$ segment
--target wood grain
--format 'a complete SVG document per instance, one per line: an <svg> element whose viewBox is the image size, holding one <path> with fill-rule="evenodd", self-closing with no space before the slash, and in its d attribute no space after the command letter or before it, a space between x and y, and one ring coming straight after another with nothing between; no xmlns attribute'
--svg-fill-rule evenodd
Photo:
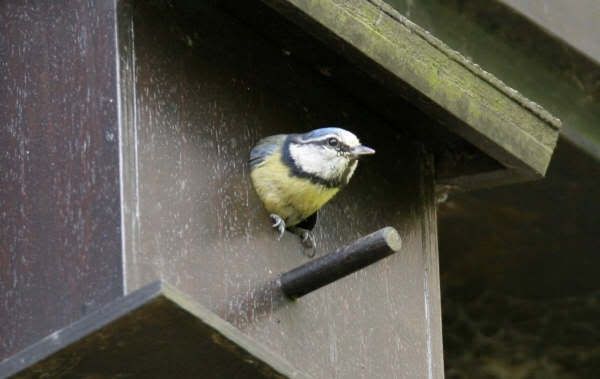
<svg viewBox="0 0 600 379"><path fill-rule="evenodd" d="M3 1L0 7L0 228L0 360L53 331L77 319L90 310L122 294L117 109L114 10L113 2L63 1L49 2Z"/></svg>
<svg viewBox="0 0 600 379"><path fill-rule="evenodd" d="M126 126L135 143L125 145L125 170L135 177L124 201L129 213L124 223L132 226L126 242L128 291L132 291L160 277L310 375L329 378L440 377L441 333L429 330L440 321L439 308L430 303L440 300L435 277L426 282L423 273L429 269L435 276L436 236L430 221L433 202L433 167L422 162L432 157L420 144L405 138L389 122L328 81L322 75L283 52L235 18L210 5L195 3L192 9L165 7L160 9L138 2L132 10L134 55L127 66L133 89L128 90L135 113ZM378 150L374 156L361 162L351 183L324 208L315 230L319 256L389 224L399 230L403 243L402 251L293 302L280 298L268 284L279 275L307 261L299 237L286 233L279 242L270 226L269 218L249 181L247 162L251 148L261 137L279 133L305 131L334 123L356 132L362 142ZM407 103L397 103L398 112L413 107Z"/></svg>

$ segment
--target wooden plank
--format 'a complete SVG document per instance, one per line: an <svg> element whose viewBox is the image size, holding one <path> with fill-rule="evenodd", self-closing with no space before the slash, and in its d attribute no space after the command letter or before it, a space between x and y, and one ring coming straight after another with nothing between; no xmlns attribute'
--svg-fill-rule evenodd
<svg viewBox="0 0 600 379"><path fill-rule="evenodd" d="M5 1L0 3L0 139L0 324L0 359L5 358L47 334L77 319L91 310L122 294L119 176L119 149L116 80L115 11L112 2L94 2L76 0L68 2L27 2Z"/></svg>
<svg viewBox="0 0 600 379"><path fill-rule="evenodd" d="M428 369L427 378L444 378L444 354L442 337L442 310L440 282L437 218L437 207L434 188L431 184L435 179L433 174L434 160L432 156L425 156L422 163L424 173L430 173L423 176L420 192L423 216L422 223L422 228L430 232L423 237L424 274L424 296L426 309L425 314L428 332L427 339Z"/></svg>
<svg viewBox="0 0 600 379"><path fill-rule="evenodd" d="M291 57L234 16L211 4L195 1L193 10L139 2L133 10L135 53L135 120L130 125L138 149L132 161L123 161L138 180L125 206L138 208L140 213L132 212L126 222L135 226L137 242L127 253L127 274L129 291L161 277L293 364L314 377L388 378L397 374L408 377L439 377L441 333L428 329L441 319L433 302L439 301L439 288L422 275L436 255L432 241L437 238L430 222L424 222L424 207L433 207L433 166L421 164L425 154L422 144L406 138L388 121L315 70ZM292 302L276 295L269 286L273 278L308 261L298 237L287 232L278 242L267 216L249 181L247 161L250 149L262 137L273 134L306 131L334 122L356 133L364 143L377 149L377 154L361 162L350 184L323 209L315 230L318 257L388 224L398 229L403 242L402 251ZM415 107L404 101L394 104L398 113Z"/></svg>
<svg viewBox="0 0 600 379"><path fill-rule="evenodd" d="M51 377L116 377L125 376L151 378L177 377L252 378L309 378L306 374L297 370L280 357L262 347L228 323L168 285L156 282L126 296L113 301L65 328L55 332L18 354L0 363L0 377L27 378L36 378L41 375Z"/></svg>
<svg viewBox="0 0 600 379"><path fill-rule="evenodd" d="M560 122L545 111L451 49L405 18L385 3L377 0L334 1L330 0L266 0L265 2L327 43L336 45L340 39L352 48L342 51L349 59L353 60L365 70L376 75L381 68L391 74L395 81L388 81L385 85L402 92L425 111L431 114L450 129L472 143L508 168L513 180L504 178L503 182L527 179L542 176L545 172L555 145ZM361 56L352 53L352 49L357 50Z"/></svg>

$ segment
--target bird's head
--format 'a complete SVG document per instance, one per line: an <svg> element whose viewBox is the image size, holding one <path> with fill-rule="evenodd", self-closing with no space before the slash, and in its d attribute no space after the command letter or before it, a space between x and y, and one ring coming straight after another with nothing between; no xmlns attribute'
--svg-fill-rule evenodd
<svg viewBox="0 0 600 379"><path fill-rule="evenodd" d="M361 145L359 140L352 132L339 128L328 127L314 130L303 134L293 134L288 136L284 148L284 157L292 167L294 174L308 178L318 183L331 187L338 187L347 184L356 169L358 160L361 156L375 154L374 149Z"/></svg>

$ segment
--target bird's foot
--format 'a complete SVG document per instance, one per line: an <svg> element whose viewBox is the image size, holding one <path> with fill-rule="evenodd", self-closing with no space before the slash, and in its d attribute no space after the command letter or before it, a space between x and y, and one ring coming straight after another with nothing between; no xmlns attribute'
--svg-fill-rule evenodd
<svg viewBox="0 0 600 379"><path fill-rule="evenodd" d="M309 257L314 257L316 244L315 239L312 233L308 230L303 228L297 227L289 227L289 231L299 236L304 247L309 250L304 253Z"/></svg>
<svg viewBox="0 0 600 379"><path fill-rule="evenodd" d="M272 227L274 228L278 231L279 235L278 236L278 240L280 240L284 233L286 228L285 221L279 215L275 214L270 214L270 217L273 223L272 222Z"/></svg>

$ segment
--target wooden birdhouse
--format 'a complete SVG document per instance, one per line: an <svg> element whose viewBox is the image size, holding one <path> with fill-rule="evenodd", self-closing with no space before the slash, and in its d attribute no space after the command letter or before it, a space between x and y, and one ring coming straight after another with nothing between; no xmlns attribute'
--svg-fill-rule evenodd
<svg viewBox="0 0 600 379"><path fill-rule="evenodd" d="M443 366L435 200L452 191L464 191L543 177L557 138L559 121L378 0L277 0L237 2L141 1L46 3L34 5L9 1L1 5L0 26L4 50L1 120L5 126L2 139L2 238L0 376L33 377L186 377L443 378ZM360 163L351 183L323 208L314 231L317 246L314 258L308 258L298 237L288 232L279 240L249 180L248 152L259 139L272 134L302 132L328 125L349 129L378 153ZM291 295L281 285L292 271L303 280L319 271L322 264L335 272L354 273ZM389 247L381 260L347 269L349 252L376 254L355 240L386 227L379 236Z"/></svg>

